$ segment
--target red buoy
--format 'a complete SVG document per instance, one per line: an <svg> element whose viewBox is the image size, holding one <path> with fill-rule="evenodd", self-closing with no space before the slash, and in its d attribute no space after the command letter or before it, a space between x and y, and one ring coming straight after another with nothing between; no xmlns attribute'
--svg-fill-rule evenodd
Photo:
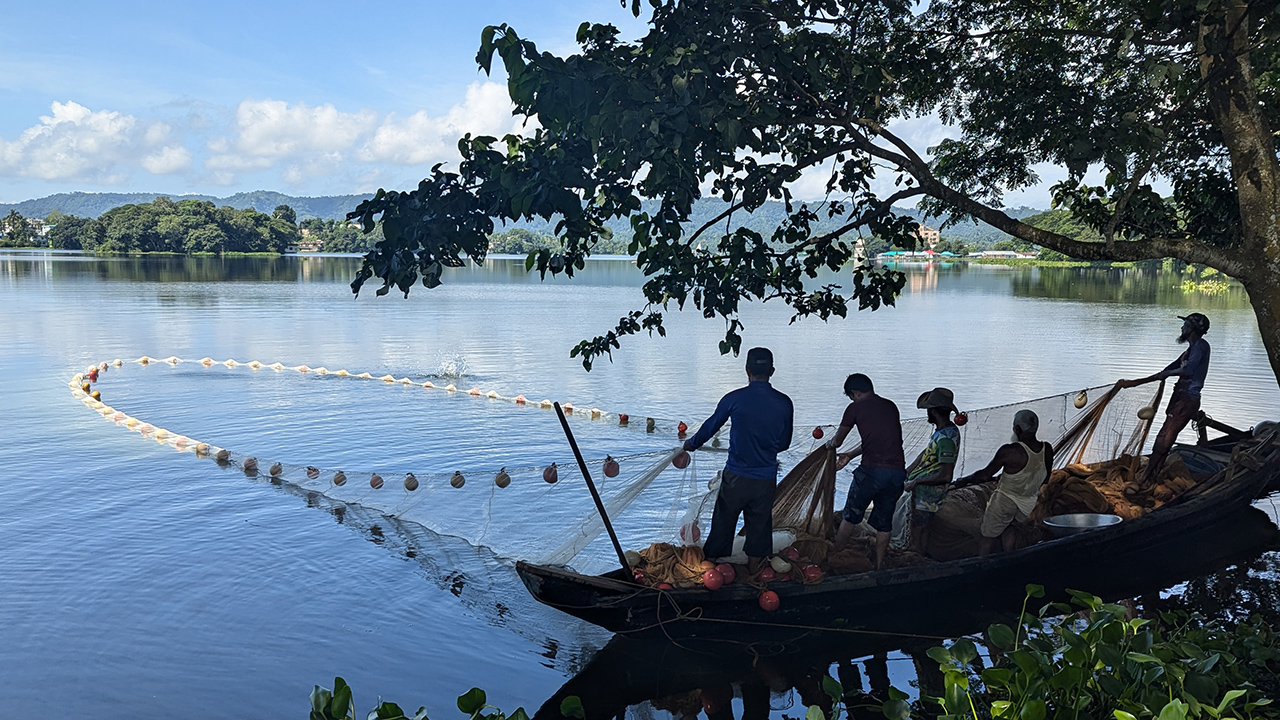
<svg viewBox="0 0 1280 720"><path fill-rule="evenodd" d="M618 415L619 424L624 426L629 424L629 418L628 414L623 413Z"/></svg>
<svg viewBox="0 0 1280 720"><path fill-rule="evenodd" d="M686 451L682 451L673 458L672 463L677 469L684 469L689 466L691 459L689 453Z"/></svg>
<svg viewBox="0 0 1280 720"><path fill-rule="evenodd" d="M802 569L803 576L807 582L814 582L818 580L822 577L822 571L817 565L809 564Z"/></svg>
<svg viewBox="0 0 1280 720"><path fill-rule="evenodd" d="M777 594L770 590L766 590L759 594L759 603L761 608L769 612L776 611L780 606L780 600Z"/></svg>
<svg viewBox="0 0 1280 720"><path fill-rule="evenodd" d="M703 579L703 583L706 589L713 591L720 589L724 583L724 578L716 569L711 569L704 572Z"/></svg>
<svg viewBox="0 0 1280 720"><path fill-rule="evenodd" d="M556 483L558 480L558 469L554 461L550 466L546 467L543 472L543 478L547 483L552 484Z"/></svg>
<svg viewBox="0 0 1280 720"><path fill-rule="evenodd" d="M788 546L779 553L786 561L793 563L798 562L801 558L799 551L793 546Z"/></svg>
<svg viewBox="0 0 1280 720"><path fill-rule="evenodd" d="M383 485L383 480L381 476L375 473L370 477L370 486L374 489L380 489Z"/></svg>
<svg viewBox="0 0 1280 720"><path fill-rule="evenodd" d="M664 590L671 590L675 587L669 583L664 582L657 585L657 589Z"/></svg>
<svg viewBox="0 0 1280 720"><path fill-rule="evenodd" d="M645 580L645 575L644 571L638 568L633 568L633 577L637 583L643 584Z"/></svg>
<svg viewBox="0 0 1280 720"><path fill-rule="evenodd" d="M697 521L683 525L680 530L680 536L683 541L688 544L692 544L698 542L701 536L701 531Z"/></svg>
<svg viewBox="0 0 1280 720"><path fill-rule="evenodd" d="M716 566L716 569L723 579L724 584L732 584L736 578L736 570L730 563L722 563Z"/></svg>
<svg viewBox="0 0 1280 720"><path fill-rule="evenodd" d="M610 456L607 456L604 462L603 469L605 476L610 478L615 477L620 473L620 466L618 462Z"/></svg>
<svg viewBox="0 0 1280 720"><path fill-rule="evenodd" d="M962 426L966 424L968 419L966 412L960 412L955 415L954 420L954 424L958 426Z"/></svg>
<svg viewBox="0 0 1280 720"><path fill-rule="evenodd" d="M815 427L811 434L814 439L820 439L824 436L824 432L821 427Z"/></svg>
<svg viewBox="0 0 1280 720"><path fill-rule="evenodd" d="M682 438L687 434L688 428L687 424L682 421L678 423L677 429L678 431L678 436Z"/></svg>
<svg viewBox="0 0 1280 720"><path fill-rule="evenodd" d="M758 576L758 581L765 583L773 582L777 577L776 572L772 567L766 565L760 572Z"/></svg>

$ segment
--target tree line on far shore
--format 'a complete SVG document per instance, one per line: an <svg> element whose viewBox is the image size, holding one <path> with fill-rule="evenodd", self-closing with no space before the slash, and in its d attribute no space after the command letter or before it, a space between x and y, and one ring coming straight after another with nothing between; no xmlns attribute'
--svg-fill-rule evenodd
<svg viewBox="0 0 1280 720"><path fill-rule="evenodd" d="M383 238L380 225L367 235L356 225L344 220L309 218L298 223L294 210L288 205L277 206L270 216L252 209L238 209L198 200L173 200L163 196L152 202L124 205L108 211L95 219L53 211L43 222L44 236L37 231L41 221L32 222L14 210L0 220L0 247L47 247L103 253L166 252L185 254L264 253L282 253L299 247L333 253L365 253ZM521 255L559 246L555 236L524 228L514 228L490 235L489 253ZM938 252L948 251L960 256L979 249L1032 251L1036 248L1022 240L1003 240L993 246L944 237L932 248ZM1063 210L1052 210L1027 218L1030 224L1087 241L1088 229L1072 221ZM593 251L600 255L628 255L630 238L621 234L601 240ZM886 241L872 235L864 239L869 256L891 249Z"/></svg>

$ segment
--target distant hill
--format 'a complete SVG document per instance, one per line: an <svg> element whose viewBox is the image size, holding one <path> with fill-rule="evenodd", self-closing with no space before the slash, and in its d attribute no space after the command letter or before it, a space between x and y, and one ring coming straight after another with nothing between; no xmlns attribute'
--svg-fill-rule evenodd
<svg viewBox="0 0 1280 720"><path fill-rule="evenodd" d="M255 191L235 194L225 198L203 195L179 195L159 193L63 193L12 204L0 204L0 217L14 209L28 218L43 218L55 210L71 215L94 218L111 209L128 204L148 203L163 195L175 200L192 199L212 202L218 205L269 213L278 205L288 205L294 209L299 221L311 218L339 220L371 194L312 197L297 197L271 191ZM1008 239L1007 235L985 224L969 221L942 230L943 238L985 248L1000 240ZM751 215L737 214L730 228L745 226L767 236L785 216L785 205L780 202L768 202ZM721 199L705 198L695 203L691 226L697 227L717 216L727 207ZM555 222L528 222L498 227L499 231L516 227L551 235ZM629 241L631 234L629 222L624 219L609 223L618 240ZM936 227L938 220L923 217L918 210L897 207L897 212ZM833 230L844 224L840 218L828 219L824 217L815 228L819 232ZM1014 218L1024 218L1044 212L1038 209L1020 207L1006 210ZM656 203L645 203L644 210L656 210Z"/></svg>
<svg viewBox="0 0 1280 720"><path fill-rule="evenodd" d="M219 206L228 206L238 209L251 209L270 214L275 207L284 204L293 208L299 220L315 217L323 219L341 219L362 201L371 197L371 194L315 197L297 197L270 191L254 191L236 194L223 198L206 195L183 195L160 193L62 193L12 204L0 204L0 216L15 209L24 216L30 218L44 218L54 210L67 214L83 217L96 218L106 211L128 204L148 203L161 196L169 197L174 200L191 199L212 202Z"/></svg>

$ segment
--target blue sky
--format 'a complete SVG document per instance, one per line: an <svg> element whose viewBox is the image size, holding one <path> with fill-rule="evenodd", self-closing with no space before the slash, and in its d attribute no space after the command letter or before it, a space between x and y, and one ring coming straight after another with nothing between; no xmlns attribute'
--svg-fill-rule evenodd
<svg viewBox="0 0 1280 720"><path fill-rule="evenodd" d="M576 28L584 20L615 23L628 38L641 35L645 27L615 0L442 2L314 3L288 2L76 2L9 4L0 32L0 201L12 202L64 191L144 191L223 194L267 188L297 195L341 194L413 186L435 162L456 160L456 138L466 131L499 134L516 129L501 76L486 78L473 63L482 27L507 22L542 48L560 54L573 52ZM923 144L933 144L946 130L924 118L899 129ZM1046 206L1043 191L1033 191L1013 200Z"/></svg>

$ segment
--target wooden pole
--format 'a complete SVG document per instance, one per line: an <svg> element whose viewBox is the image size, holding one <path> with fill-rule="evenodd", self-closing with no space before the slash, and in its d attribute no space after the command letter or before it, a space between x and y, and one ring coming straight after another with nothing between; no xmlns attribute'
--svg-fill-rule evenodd
<svg viewBox="0 0 1280 720"><path fill-rule="evenodd" d="M605 527L610 537L619 561L627 579L631 578L632 570L626 558L597 489L590 475L586 464L577 444L574 436L568 424L567 419L558 402L553 402L556 412L579 466L581 472L586 482Z"/></svg>

